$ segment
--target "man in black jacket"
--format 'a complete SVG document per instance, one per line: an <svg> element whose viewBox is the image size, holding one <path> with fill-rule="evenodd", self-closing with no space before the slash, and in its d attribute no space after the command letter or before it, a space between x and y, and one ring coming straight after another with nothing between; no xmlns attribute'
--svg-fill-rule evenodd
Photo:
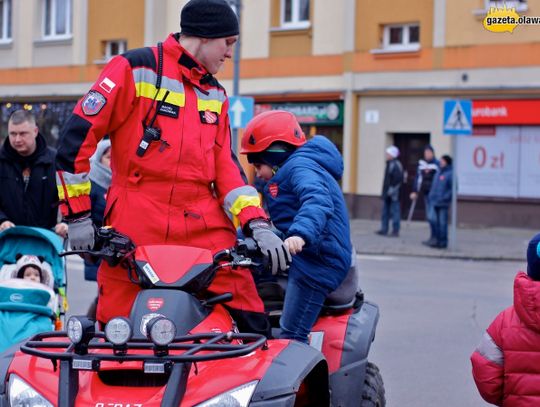
<svg viewBox="0 0 540 407"><path fill-rule="evenodd" d="M389 221L392 220L392 232L390 236L395 237L399 237L401 211L400 213L400 191L403 181L403 169L402 165L397 158L399 154L399 149L395 146L389 146L386 150L386 164L382 194L383 206L381 222L381 229L375 232L380 235L388 235L389 229Z"/></svg>
<svg viewBox="0 0 540 407"><path fill-rule="evenodd" d="M47 146L44 138L38 131L34 117L30 112L23 110L18 110L11 115L8 124L8 136L0 150L0 215L0 232L15 225L34 226L50 229L54 229L56 233L63 237L67 235L67 225L63 223L58 223L58 196L56 184L55 150Z"/></svg>

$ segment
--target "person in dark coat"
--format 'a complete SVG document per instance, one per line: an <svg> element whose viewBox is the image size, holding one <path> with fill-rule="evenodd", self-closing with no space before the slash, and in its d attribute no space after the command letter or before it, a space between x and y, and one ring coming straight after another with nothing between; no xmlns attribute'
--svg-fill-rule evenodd
<svg viewBox="0 0 540 407"><path fill-rule="evenodd" d="M44 137L39 133L34 116L27 110L18 110L11 114L8 123L8 136L0 150L0 231L18 225L40 227L48 229L54 229L56 233L63 237L67 235L67 227L65 223L58 222L58 194L56 185L55 150L47 146Z"/></svg>
<svg viewBox="0 0 540 407"><path fill-rule="evenodd" d="M293 257L288 274L288 282L283 311L280 321L281 337L296 340L307 343L310 330L317 319L327 295L338 287L345 277L351 264L352 248L348 215L343 195L338 182L343 173L343 159L333 143L323 136L316 136L307 141L294 115L289 112L274 110L257 115L247 126L243 136L241 153L246 154L249 162L255 165L257 176L267 181L263 188L263 195L274 226L285 236L284 241Z"/></svg>
<svg viewBox="0 0 540 407"><path fill-rule="evenodd" d="M381 220L381 228L376 233L380 235L388 235L389 229L389 221L392 220L392 232L390 236L395 237L399 237L401 212L400 205L400 190L403 183L403 166L397 158L399 155L399 149L392 145L385 150L386 156L386 164L383 184L383 188L381 197L383 201L383 206Z"/></svg>
<svg viewBox="0 0 540 407"><path fill-rule="evenodd" d="M540 405L540 315L538 311L540 307L540 234L536 234L530 241L527 248L527 274L522 271L518 272L514 280L514 295L513 304L498 315L486 330L480 343L471 357L473 377L480 394L487 402L498 406L509 407L527 407Z"/></svg>
<svg viewBox="0 0 540 407"><path fill-rule="evenodd" d="M435 216L435 234L436 240L429 246L437 248L446 248L448 241L448 213L452 198L452 158L448 155L443 155L440 160L440 168L435 175L433 183L430 191L429 198L434 208Z"/></svg>
<svg viewBox="0 0 540 407"><path fill-rule="evenodd" d="M419 160L415 179L412 187L412 191L410 195L410 200L415 201L419 195L422 195L424 202L426 219L430 226L430 238L422 243L428 246L436 242L435 229L436 231L434 208L429 198L429 194L435 174L439 168L439 163L435 156L434 150L432 146L428 144L424 147L423 158Z"/></svg>

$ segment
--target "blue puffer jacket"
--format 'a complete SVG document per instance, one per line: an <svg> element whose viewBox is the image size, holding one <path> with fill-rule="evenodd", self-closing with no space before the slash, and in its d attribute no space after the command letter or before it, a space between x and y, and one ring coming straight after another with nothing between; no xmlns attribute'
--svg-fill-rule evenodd
<svg viewBox="0 0 540 407"><path fill-rule="evenodd" d="M452 196L452 178L453 170L451 165L439 169L435 174L429 195L429 199L432 204L436 207L449 207L451 202Z"/></svg>
<svg viewBox="0 0 540 407"><path fill-rule="evenodd" d="M342 192L338 183L343 173L343 163L341 155L333 143L323 136L315 136L291 155L274 176L265 186L263 192L270 216L275 226L287 236L299 235L306 241L306 245L301 253L293 257L290 273L298 273L308 280L329 290L334 290L343 280L350 266L352 245L350 239L350 230L348 214Z"/></svg>

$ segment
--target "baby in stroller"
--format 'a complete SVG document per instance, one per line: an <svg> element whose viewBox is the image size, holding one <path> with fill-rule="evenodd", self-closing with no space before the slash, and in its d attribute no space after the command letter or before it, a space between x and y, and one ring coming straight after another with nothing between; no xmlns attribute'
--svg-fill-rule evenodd
<svg viewBox="0 0 540 407"><path fill-rule="evenodd" d="M38 333L54 330L59 315L62 302L57 294L65 292L65 279L63 267L63 259L57 255L62 249L61 241L56 241L53 233L43 229L26 227L15 227L0 233L0 352ZM61 271L57 276L53 270L53 266L61 266Z"/></svg>

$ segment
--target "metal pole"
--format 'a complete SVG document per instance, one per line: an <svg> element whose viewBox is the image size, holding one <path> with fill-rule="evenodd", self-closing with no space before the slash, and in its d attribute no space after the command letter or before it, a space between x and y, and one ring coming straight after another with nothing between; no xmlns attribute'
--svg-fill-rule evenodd
<svg viewBox="0 0 540 407"><path fill-rule="evenodd" d="M239 96L239 86L240 64L241 42L241 30L238 39L235 45L235 49L233 63L234 61L233 82L233 96ZM241 18L242 0L229 0L230 4L234 6L239 22L241 23ZM232 132L232 148L234 153L237 154L238 152L238 129L233 127Z"/></svg>
<svg viewBox="0 0 540 407"><path fill-rule="evenodd" d="M457 231L457 172L457 136L452 136L452 157L453 161L452 172L452 191L451 214L451 227L449 239L449 248L452 252L456 250L456 245L457 239L456 235Z"/></svg>

